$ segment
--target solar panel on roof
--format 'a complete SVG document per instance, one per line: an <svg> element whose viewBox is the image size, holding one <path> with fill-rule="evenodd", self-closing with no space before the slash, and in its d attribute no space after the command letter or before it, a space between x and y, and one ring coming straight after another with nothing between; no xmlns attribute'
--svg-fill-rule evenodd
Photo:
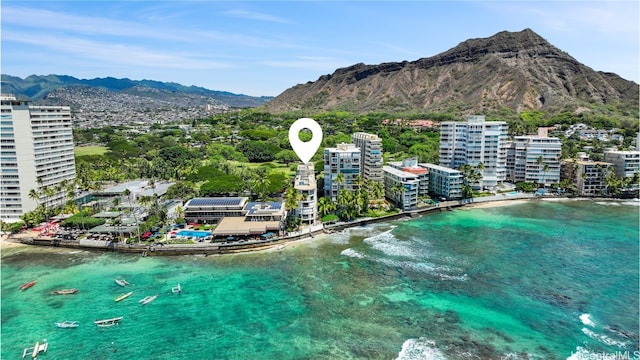
<svg viewBox="0 0 640 360"><path fill-rule="evenodd" d="M251 202L245 207L249 210L249 214L253 214L258 210L263 210L267 209L272 210L277 210L281 208L282 206L282 202Z"/></svg>
<svg viewBox="0 0 640 360"><path fill-rule="evenodd" d="M244 198L238 197L233 197L231 198L194 198L189 202L189 206L239 206Z"/></svg>

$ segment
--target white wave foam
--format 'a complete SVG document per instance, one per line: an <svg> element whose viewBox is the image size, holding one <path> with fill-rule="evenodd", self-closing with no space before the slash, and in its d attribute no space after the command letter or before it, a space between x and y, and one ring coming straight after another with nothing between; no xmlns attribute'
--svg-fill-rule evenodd
<svg viewBox="0 0 640 360"><path fill-rule="evenodd" d="M582 332L586 335L595 340L610 346L616 346L624 350L628 343L624 342L615 340L607 336L602 334L598 334L591 330L587 328L582 328Z"/></svg>
<svg viewBox="0 0 640 360"><path fill-rule="evenodd" d="M388 256L397 256L409 258L416 258L417 253L416 249L412 249L409 243L404 241L400 241L391 233L392 229L365 239L364 242L370 245L374 249L380 251Z"/></svg>
<svg viewBox="0 0 640 360"><path fill-rule="evenodd" d="M342 251L341 254L342 255L355 258L365 258L365 256L357 251L351 248L349 248Z"/></svg>
<svg viewBox="0 0 640 360"><path fill-rule="evenodd" d="M619 202L612 202L596 201L595 204L607 206L620 206L623 205Z"/></svg>
<svg viewBox="0 0 640 360"><path fill-rule="evenodd" d="M468 279L468 275L466 274L454 276L452 275L442 274L438 274L441 280L446 280L463 281L467 281Z"/></svg>
<svg viewBox="0 0 640 360"><path fill-rule="evenodd" d="M409 339L403 343L402 348L396 360L447 360L444 355L439 349L435 348L435 342L431 340L422 337L418 339Z"/></svg>
<svg viewBox="0 0 640 360"><path fill-rule="evenodd" d="M455 275L463 270L446 266L422 262L404 261L400 261L388 259L374 259L377 261L389 267L406 269L418 272L431 274L442 280L460 281L464 281L468 280L468 274Z"/></svg>
<svg viewBox="0 0 640 360"><path fill-rule="evenodd" d="M595 327L595 325L591 318L591 315L587 313L584 313L579 316L579 317L582 323L591 327Z"/></svg>

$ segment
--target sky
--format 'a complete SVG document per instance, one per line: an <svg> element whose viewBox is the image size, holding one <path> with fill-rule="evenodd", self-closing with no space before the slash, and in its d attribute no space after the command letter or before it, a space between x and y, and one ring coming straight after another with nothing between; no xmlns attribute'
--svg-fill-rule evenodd
<svg viewBox="0 0 640 360"><path fill-rule="evenodd" d="M338 69L360 63L371 64L410 61L437 55L468 39L489 37L501 31L521 31L528 27L555 46L596 71L612 72L640 84L639 32L640 1L305 1L60 1L2 0L0 4L1 73L24 78L30 75L68 75L83 79L106 77L155 80L255 96L276 96L291 87L313 81Z"/></svg>

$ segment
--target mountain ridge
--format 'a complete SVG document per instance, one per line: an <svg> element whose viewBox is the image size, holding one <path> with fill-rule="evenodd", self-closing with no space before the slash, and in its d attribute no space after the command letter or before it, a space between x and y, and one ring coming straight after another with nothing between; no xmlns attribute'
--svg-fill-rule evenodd
<svg viewBox="0 0 640 360"><path fill-rule="evenodd" d="M277 96L264 106L267 111L282 112L300 110L313 110L317 111L342 110L358 112L379 111L448 111L455 110L466 114L495 111L505 107L518 111L527 110L544 110L552 112L572 111L583 107L614 104L631 112L638 110L638 84L624 79L613 73L595 71L554 46L532 30L527 28L519 32L501 31L490 37L469 39L448 50L434 56L413 61L391 62L374 65L357 64L335 70L332 74L322 75L315 81L296 85Z"/></svg>
<svg viewBox="0 0 640 360"><path fill-rule="evenodd" d="M44 99L50 93L61 88L77 86L85 86L105 89L116 92L122 92L137 87L142 86L152 89L174 93L204 96L233 107L258 107L273 98L268 96L257 97L225 91L212 90L192 85L187 86L172 82L164 82L152 80L133 80L126 78L118 78L110 77L87 79L80 79L67 75L29 75L23 79L19 77L6 74L1 74L1 84L3 93L11 93L35 101Z"/></svg>

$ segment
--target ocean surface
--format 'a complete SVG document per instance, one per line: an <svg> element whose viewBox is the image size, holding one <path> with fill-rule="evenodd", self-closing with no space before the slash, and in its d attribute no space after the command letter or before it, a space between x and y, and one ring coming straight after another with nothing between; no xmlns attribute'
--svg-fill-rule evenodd
<svg viewBox="0 0 640 360"><path fill-rule="evenodd" d="M46 338L50 347L38 359L521 359L582 359L639 358L639 202L575 201L535 201L490 208L460 209L430 214L419 218L354 228L321 237L277 251L223 256L144 257L110 253L36 247L5 248L1 260L1 359L20 359L24 348ZM124 316L119 326L97 328L93 320ZM56 329L54 322L66 320L80 321L76 329ZM51 295L52 290L79 288L76 295ZM18 292L18 286L35 278L39 281L32 288ZM139 299L159 293L157 300L142 306ZM116 304L114 297L132 290L132 296ZM119 277L131 283L124 289L113 281ZM180 283L182 294L171 294L171 288Z"/></svg>

